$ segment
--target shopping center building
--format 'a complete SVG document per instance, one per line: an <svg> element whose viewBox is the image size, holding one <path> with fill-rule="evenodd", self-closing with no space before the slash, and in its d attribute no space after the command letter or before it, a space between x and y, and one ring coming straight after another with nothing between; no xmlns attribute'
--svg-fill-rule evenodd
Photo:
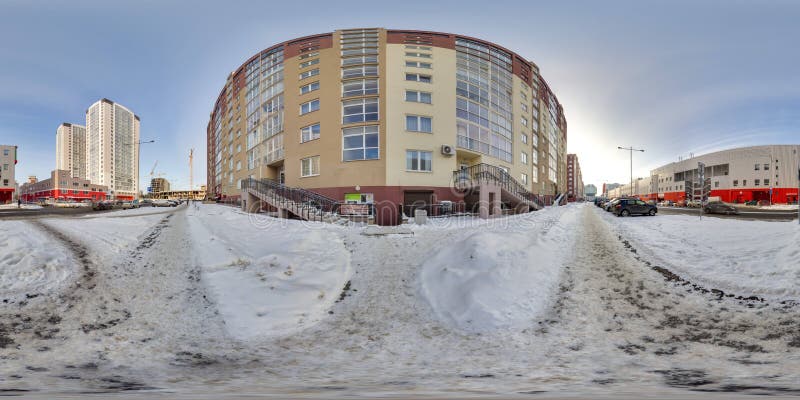
<svg viewBox="0 0 800 400"><path fill-rule="evenodd" d="M229 75L211 113L207 129L207 169L209 196L237 201L242 189L242 182L249 179L268 179L291 187L307 189L337 201L404 204L435 204L444 201L463 202L469 192L452 188L456 171L477 171L513 183L517 193L529 192L545 203L567 190L567 124L561 104L540 74L538 66L510 50L484 40L448 33L378 29L346 29L278 43L251 57Z"/></svg>
<svg viewBox="0 0 800 400"><path fill-rule="evenodd" d="M623 195L633 195L655 201L668 200L678 202L686 199L686 183L699 180L698 162L705 165L703 175L710 181L710 196L719 198L723 201L733 203L744 203L750 201L761 201L767 203L795 203L798 198L798 171L800 160L800 145L765 145L738 148L720 151L685 159L662 166L651 171L650 176L638 178L633 183L632 189L630 183L609 191L609 197L617 197Z"/></svg>

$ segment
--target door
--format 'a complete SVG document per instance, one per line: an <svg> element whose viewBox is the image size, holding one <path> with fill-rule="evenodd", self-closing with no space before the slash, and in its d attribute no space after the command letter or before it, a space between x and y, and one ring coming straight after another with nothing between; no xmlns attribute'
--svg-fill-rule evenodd
<svg viewBox="0 0 800 400"><path fill-rule="evenodd" d="M635 203L635 211L633 212L643 214L648 212L648 208L645 202L638 200Z"/></svg>
<svg viewBox="0 0 800 400"><path fill-rule="evenodd" d="M431 205L433 202L433 191L404 191L403 211L408 217L413 217L415 209L423 209L427 211L429 216L431 213Z"/></svg>

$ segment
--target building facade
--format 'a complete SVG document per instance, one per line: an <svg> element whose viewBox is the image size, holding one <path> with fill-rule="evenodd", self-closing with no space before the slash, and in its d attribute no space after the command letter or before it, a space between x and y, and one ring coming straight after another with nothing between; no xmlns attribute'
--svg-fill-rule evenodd
<svg viewBox="0 0 800 400"><path fill-rule="evenodd" d="M102 185L93 184L89 180L74 176L72 171L66 170L53 170L51 174L50 178L40 181L35 178L31 179L20 187L20 196L22 200L34 202L37 201L72 200L77 201L97 201L106 199L108 188Z"/></svg>
<svg viewBox="0 0 800 400"><path fill-rule="evenodd" d="M650 176L636 179L632 191L629 183L609 192L610 197L631 194L651 200L662 200L681 201L686 199L686 184L699 179L698 162L705 163L704 175L710 182L710 196L718 197L723 201L733 203L742 203L754 200L775 203L795 203L798 198L798 171L800 160L800 145L767 145L737 148L701 155L662 166L651 171Z"/></svg>
<svg viewBox="0 0 800 400"><path fill-rule="evenodd" d="M125 107L108 99L101 99L89 107L86 112L86 141L85 145L86 167L86 178L91 182L101 186L108 186L110 198L131 200L139 197L139 143L140 119L131 111Z"/></svg>
<svg viewBox="0 0 800 400"><path fill-rule="evenodd" d="M567 198L569 202L580 201L585 200L584 187L580 165L577 155L573 154L567 154Z"/></svg>
<svg viewBox="0 0 800 400"><path fill-rule="evenodd" d="M459 198L451 188L454 171L479 163L501 167L531 192L549 197L566 191L566 149L567 127L562 106L539 73L538 65L503 47L475 38L440 32L376 29L343 30L300 38L277 44L255 55L230 74L214 106L207 127L207 177L210 197L234 199L239 196L242 179L269 178L289 186L305 188L341 201L357 197L369 202L391 202L397 204L420 200L432 203Z"/></svg>
<svg viewBox="0 0 800 400"><path fill-rule="evenodd" d="M17 187L15 177L15 168L17 161L17 146L5 145L0 145L0 204L6 204L14 201L16 188Z"/></svg>
<svg viewBox="0 0 800 400"><path fill-rule="evenodd" d="M71 171L73 177L86 178L86 130L85 126L68 123L63 123L57 128L56 137L56 170L62 170Z"/></svg>
<svg viewBox="0 0 800 400"><path fill-rule="evenodd" d="M150 184L150 193L170 192L170 184L168 180L164 178L159 177L157 178L152 178Z"/></svg>

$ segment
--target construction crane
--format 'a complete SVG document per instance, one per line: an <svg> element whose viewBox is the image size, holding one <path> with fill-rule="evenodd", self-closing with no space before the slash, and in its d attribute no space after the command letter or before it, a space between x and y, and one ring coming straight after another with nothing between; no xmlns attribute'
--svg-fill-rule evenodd
<svg viewBox="0 0 800 400"><path fill-rule="evenodd" d="M193 190L193 153L194 149L192 148L190 149L189 160L190 175L189 178L189 191Z"/></svg>

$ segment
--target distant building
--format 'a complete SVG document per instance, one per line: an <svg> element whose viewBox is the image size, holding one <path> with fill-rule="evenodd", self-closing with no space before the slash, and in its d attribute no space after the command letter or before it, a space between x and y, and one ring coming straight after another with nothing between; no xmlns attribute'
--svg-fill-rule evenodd
<svg viewBox="0 0 800 400"><path fill-rule="evenodd" d="M15 166L17 162L17 146L5 145L0 145L0 204L6 204L14 201L16 185L15 174Z"/></svg>
<svg viewBox="0 0 800 400"><path fill-rule="evenodd" d="M151 190L149 192L154 193L166 192L170 191L170 185L169 181L164 178L155 178L151 179L150 186Z"/></svg>
<svg viewBox="0 0 800 400"><path fill-rule="evenodd" d="M584 194L587 200L592 200L597 194L597 187L592 184L588 184L584 186Z"/></svg>
<svg viewBox="0 0 800 400"><path fill-rule="evenodd" d="M578 158L576 154L567 154L567 200L571 202L584 200L584 187L582 178L582 174Z"/></svg>
<svg viewBox="0 0 800 400"><path fill-rule="evenodd" d="M94 201L106 199L108 190L107 186L93 184L89 180L72 176L72 171L62 170L55 170L51 172L51 177L45 180L39 181L32 177L20 187L20 196L23 201L56 200L69 200L82 201L89 200Z"/></svg>
<svg viewBox="0 0 800 400"><path fill-rule="evenodd" d="M91 105L86 112L86 179L98 185L107 186L111 197L124 200L131 200L139 196L139 154L140 120L132 111L119 104L104 98Z"/></svg>
<svg viewBox="0 0 800 400"><path fill-rule="evenodd" d="M669 200L678 202L686 199L686 185L699 181L698 161L705 164L703 174L710 186L709 196L718 197L724 202L740 203L751 201L759 201L775 203L795 203L798 199L798 176L800 145L763 145L737 148L696 156L659 167L651 171L649 176L635 179L633 188L630 184L608 191L610 197L621 195L633 195L652 200Z"/></svg>
<svg viewBox="0 0 800 400"><path fill-rule="evenodd" d="M86 130L85 126L68 123L63 123L57 128L56 137L56 170L63 170L70 171L73 177L86 178Z"/></svg>

